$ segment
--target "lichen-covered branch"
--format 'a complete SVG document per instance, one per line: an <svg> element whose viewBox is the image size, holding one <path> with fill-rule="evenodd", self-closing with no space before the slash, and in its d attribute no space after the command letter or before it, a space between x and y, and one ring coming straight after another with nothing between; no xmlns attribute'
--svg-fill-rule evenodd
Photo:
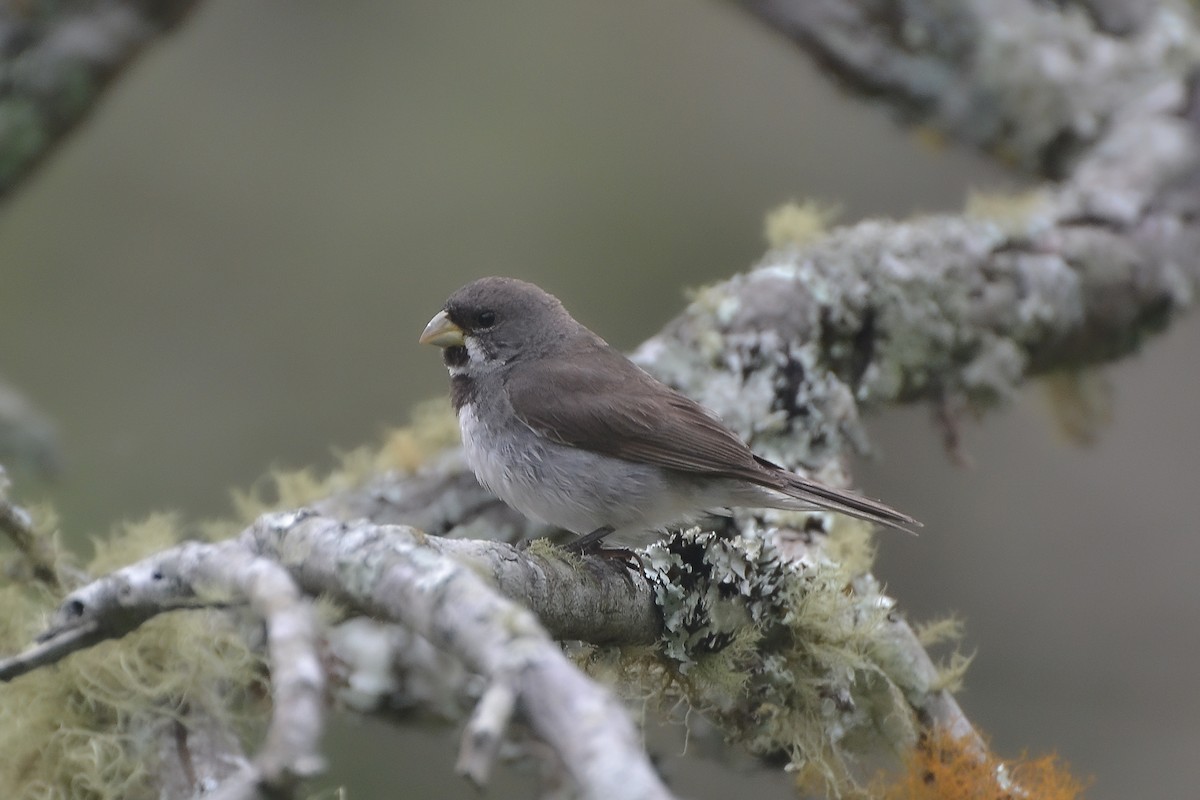
<svg viewBox="0 0 1200 800"><path fill-rule="evenodd" d="M131 0L67 0L33 0L0 3L0 201L88 114L111 79L150 42L174 28L194 5L196 0L157 0L148 3Z"/></svg>
<svg viewBox="0 0 1200 800"><path fill-rule="evenodd" d="M858 445L857 405L960 399L978 410L1010 397L1027 377L1060 369L1083 369L1129 354L1191 305L1200 276L1200 264L1169 251L1186 246L1197 231L1183 232L1192 223L1174 213L1146 209L1146 215L1129 223L1063 217L1060 201L1050 197L1014 223L944 216L903 223L870 222L839 229L808 245L782 246L767 254L755 270L703 291L683 315L638 349L635 359L645 368L713 408L768 455L819 469Z"/></svg>
<svg viewBox="0 0 1200 800"><path fill-rule="evenodd" d="M223 780L210 796L237 799L290 790L321 765L316 746L321 724L322 667L317 661L313 620L285 567L312 594L325 594L384 619L399 621L485 678L488 684L467 729L459 768L474 781L485 782L512 712L519 711L532 729L560 756L563 768L587 798L669 798L642 750L639 736L617 699L576 670L530 612L498 593L479 577L478 570L543 610L559 633L604 641L650 642L658 630L657 611L648 588L601 559L590 564L588 579L567 581L573 565L560 559L523 555L507 544L433 540L413 530L362 524L351 526L307 512L266 516L239 539L217 544L190 543L153 556L69 593L38 646L0 663L0 680L10 680L105 639L123 636L157 614L174 609L228 604L244 599L267 623L274 715L264 746L254 761Z"/></svg>
<svg viewBox="0 0 1200 800"><path fill-rule="evenodd" d="M398 623L454 657L487 682L467 726L459 767L478 783L486 780L510 716L515 712L560 756L565 770L588 797L666 796L640 750L637 734L616 699L577 672L526 608L538 612L556 638L582 639L598 646L584 660L589 669L602 671L614 657L622 662L622 683L677 695L717 720L726 736L762 755L781 755L829 786L859 779L852 766L869 749L895 754L915 742L918 725L933 725L973 739L971 726L938 681L938 671L869 575L853 574L812 547L811 533L742 520L743 536L730 539L694 531L653 545L644 552L640 576L610 558L575 559L545 548L521 551L505 543L430 538L410 528L335 520L303 512L264 516L237 540L216 545L189 544L126 568L68 595L46 637L68 643L49 655L36 648L0 666L4 678L64 657L67 653L130 629L158 610L233 601L223 583L214 587L204 565L221 563L235 577L245 570L238 563L283 566L307 593L330 596L356 611ZM360 698L378 698L392 670L377 667ZM248 768L222 784L223 796L245 796ZM439 683L433 697L466 692L467 673L455 672L457 682ZM334 640L354 663L365 647L360 630L356 644L343 635ZM289 704L285 673L274 674L276 706ZM280 648L271 640L272 666L276 669ZM450 699L451 715L462 708L460 695ZM264 753L295 748L273 745L270 735ZM91 632L85 639L67 639L80 628Z"/></svg>
<svg viewBox="0 0 1200 800"><path fill-rule="evenodd" d="M1021 149L1020 162L1033 171L1069 173L1071 180L1014 198L976 198L966 215L929 217L902 223L866 222L806 239L787 236L787 221L758 269L699 293L688 310L638 350L635 358L647 369L715 409L763 454L836 483L847 483L846 457L864 444L858 407L927 400L945 408L983 408L1009 396L1028 377L1061 369L1078 370L1124 356L1191 306L1200 277L1196 259L1196 145L1189 87L1191 48L1164 37L1163 17L1151 16L1126 44L1086 31L1079 19L1061 20L1030 42L1063 48L1084 64L1104 63L1106 49L1137 77L1121 84L1112 74L1095 85L1102 130L1014 129L1005 115L1032 113L1015 105L1019 92L995 99L989 125L1020 140L1007 142L946 126L952 134L986 147ZM509 541L531 528L472 485L457 454L451 453L412 479L383 476L327 500L327 512L417 524L450 535L477 536L493 530ZM952 697L938 690L939 674L908 626L897 617L876 629L876 649L854 674L887 674L886 685L902 693L922 724L935 724L983 747ZM737 711L737 703L715 710L724 728L762 752L790 746L783 729ZM889 693L829 685L831 703L870 728L870 710ZM942 76L986 97L980 77L950 60ZM988 15L1055 13L1017 3L989 7ZM904 57L945 59L946 53L934 45L929 56L909 46ZM854 585L864 598L872 598L870 575L858 574ZM1078 124L1083 115L1037 119L1049 125ZM703 708L705 693L692 683L681 689ZM825 526L819 526L809 553L822 554ZM803 15L820 4L776 3ZM881 31L917 31L901 18ZM1054 104L1062 87L1050 86L1041 100ZM846 36L849 48L871 45L865 37ZM992 35L968 26L958 34ZM750 693L778 691L767 682ZM739 533L755 523L742 516ZM881 70L906 80L907 71ZM854 728L841 720L829 730ZM839 3L847 18L859 13ZM864 57L865 68L881 63Z"/></svg>
<svg viewBox="0 0 1200 800"><path fill-rule="evenodd" d="M1198 54L1193 7L1184 0L1089 2L1091 14L1079 13L1068 4L1017 0L967 0L950 3L922 0L900 4L819 0L736 0L739 6L792 40L845 86L887 104L903 121L928 126L953 139L988 152L1028 172L1052 178L1069 174L1076 159L1130 120L1130 111L1145 98L1176 89L1195 71Z"/></svg>
<svg viewBox="0 0 1200 800"><path fill-rule="evenodd" d="M710 406L770 455L838 476L845 452L862 444L856 405L922 401L977 409L1009 396L1028 375L1087 368L1128 354L1192 305L1200 282L1197 105L1194 77L1200 64L1200 37L1190 5L1168 0L1155 6L1128 35L1117 39L1095 28L1089 17L1027 0L998 3L908 3L901 8L805 0L745 0L739 4L794 40L851 85L964 142L1000 153L1033 172L1066 179L1017 197L976 197L965 214L924 217L905 222L866 221L813 237L805 209L784 210L773 224L773 247L753 271L701 292L685 313L639 349L636 359L647 369Z"/></svg>

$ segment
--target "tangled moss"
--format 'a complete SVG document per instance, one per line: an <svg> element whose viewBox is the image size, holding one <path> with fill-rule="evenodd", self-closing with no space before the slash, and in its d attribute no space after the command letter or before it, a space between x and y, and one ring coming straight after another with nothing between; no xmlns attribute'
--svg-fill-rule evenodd
<svg viewBox="0 0 1200 800"><path fill-rule="evenodd" d="M74 654L52 668L37 669L0 689L0 792L0 796L14 800L110 800L151 795L157 749L142 742L149 719L169 719L197 711L245 733L262 713L262 663L227 617L216 612L188 611L157 617L129 636ZM4 623L1 645L7 653L20 649L41 626L51 604L33 599L20 587L6 587L0 594Z"/></svg>
<svg viewBox="0 0 1200 800"><path fill-rule="evenodd" d="M184 526L180 516L172 513L155 513L140 521L119 523L107 538L93 538L93 556L87 568L90 575L104 575L152 554L174 546L184 537Z"/></svg>
<svg viewBox="0 0 1200 800"><path fill-rule="evenodd" d="M144 743L148 719L167 720L198 712L245 733L261 712L263 664L228 614L190 610L157 617L128 636L74 654L52 667L35 670L0 688L0 796L20 800L110 800L151 794L157 749ZM0 588L0 651L10 653L22 650L45 625L61 598L34 581L25 581ZM93 574L102 573L174 544L180 537L180 522L174 515L159 514L137 523L118 526L108 538L95 541L95 555L88 569Z"/></svg>

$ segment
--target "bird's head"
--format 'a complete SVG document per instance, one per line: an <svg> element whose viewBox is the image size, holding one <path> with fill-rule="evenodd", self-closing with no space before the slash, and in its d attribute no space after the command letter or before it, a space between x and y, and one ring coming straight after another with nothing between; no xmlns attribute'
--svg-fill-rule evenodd
<svg viewBox="0 0 1200 800"><path fill-rule="evenodd" d="M469 283L452 294L441 311L432 318L421 335L419 342L443 348L443 359L452 374L483 374L518 360L535 358L551 354L584 329L567 312L558 299L533 284L511 278L489 277Z"/></svg>

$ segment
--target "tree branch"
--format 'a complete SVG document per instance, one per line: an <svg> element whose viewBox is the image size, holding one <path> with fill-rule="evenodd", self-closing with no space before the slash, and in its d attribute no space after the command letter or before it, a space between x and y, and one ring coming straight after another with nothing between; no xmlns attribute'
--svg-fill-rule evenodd
<svg viewBox="0 0 1200 800"><path fill-rule="evenodd" d="M0 680L6 681L105 639L123 637L159 613L176 609L220 606L244 601L266 624L273 702L272 718L263 748L255 759L224 780L212 796L226 800L266 796L289 796L300 779L316 774L324 763L317 750L323 719L324 672L317 655L316 628L310 605L299 593L290 576L275 562L255 556L235 541L212 545L188 543L159 554L79 588L66 597L37 647L0 664Z"/></svg>
<svg viewBox="0 0 1200 800"><path fill-rule="evenodd" d="M403 624L451 654L490 682L482 700L490 706L475 713L476 726L467 731L467 747L459 762L476 779L486 774L490 741L477 754L473 734L494 724L505 709L504 694L515 693L517 707L538 737L555 751L584 798L636 798L669 797L641 748L640 738L617 699L582 675L565 657L531 612L492 590L475 571L504 569L509 587L522 582L533 589L531 596L550 602L545 575L558 573L563 566L524 556L505 544L438 541L410 529L344 523L302 513L267 515L241 537L262 556L280 560L308 591L327 593L354 607ZM613 587L620 578L606 563L593 580L579 581L571 591L591 597L585 617L564 627L578 635L586 625L595 625L601 587ZM581 609L586 603L566 597L554 598L566 609ZM439 552L439 545L456 545L463 562ZM636 627L654 612L621 616ZM605 637L617 635L610 625L601 624L596 632Z"/></svg>
<svg viewBox="0 0 1200 800"><path fill-rule="evenodd" d="M859 89L885 92L886 100L970 144L1014 154L1018 164L1068 179L1022 197L978 199L964 216L933 216L902 223L868 221L799 242L782 235L755 270L705 291L685 312L637 351L641 365L712 407L754 441L791 451L780 458L824 469L863 441L854 404L962 398L976 409L1006 398L1026 376L1102 363L1129 354L1194 303L1200 271L1195 255L1199 237L1195 76L1200 59L1200 39L1187 6L1166 1L1135 35L1117 41L1048 6L1019 0L1000 3L908 4L904 14L882 19L871 4L747 0L742 5L789 36ZM794 433L806 441L779 445L771 440ZM1059 65L1048 79L1046 63Z"/></svg>
<svg viewBox="0 0 1200 800"><path fill-rule="evenodd" d="M612 697L578 673L524 608L541 614L555 636L629 645L659 642L661 654L647 654L637 667L711 712L729 736L746 742L754 752L818 762L833 783L848 776L841 739L875 737L896 748L896 698L901 697L927 722L972 738L973 731L953 699L937 686L937 671L903 620L883 616L893 605L868 575L853 578L853 592L844 591L847 575L797 534L743 522L743 537L728 540L693 532L647 548L643 576L634 577L612 559L567 560L558 551L522 552L504 543L431 539L411 529L360 522L349 524L303 512L265 516L234 543L183 546L122 570L68 595L48 635L54 641L85 625L113 635L157 610L226 600L224 591L213 596L198 565L246 560L283 565L308 593L329 595L359 611L402 623L489 680L465 733L459 768L476 782L485 781L510 714L518 708L535 733L558 753L569 775L589 797L667 796L645 759L627 716ZM711 684L690 674L732 669L731 679L751 683L730 696L721 681ZM763 704L780 709L786 718L761 715ZM480 579L480 574L521 606L505 600ZM753 639L753 648L734 646Z"/></svg>
<svg viewBox="0 0 1200 800"><path fill-rule="evenodd" d="M0 463L26 468L33 474L46 478L57 476L61 468L60 446L55 427L49 418L35 407L27 398L0 377Z"/></svg>
<svg viewBox="0 0 1200 800"><path fill-rule="evenodd" d="M304 512L266 516L236 541L214 544L188 543L122 569L68 594L38 647L0 664L0 679L8 680L107 638L125 635L155 614L178 608L221 605L243 596L267 622L275 712L267 740L255 761L224 782L214 797L251 798L260 785L275 792L292 789L296 779L313 773L321 762L314 749L321 722L319 703L323 674L315 656L312 620L281 563L313 594L325 593L366 612L400 622L458 658L490 682L465 734L460 769L478 783L486 780L513 707L518 707L533 729L562 759L563 766L587 798L669 798L641 749L640 738L616 698L587 679L564 656L530 612L497 594L474 571L492 568L498 584L523 588L536 605L563 604L562 612L546 615L572 634L591 633L604 640L648 639L656 612L648 591L602 559L591 564L592 579L572 585L563 578L571 566L559 560L523 556L507 544L441 541L465 563L439 553L427 537L410 529L351 526ZM609 595L615 590L622 598L642 597L632 605L639 613L622 612ZM571 588L582 598L551 598L555 588ZM596 607L613 606L612 619L598 621Z"/></svg>
<svg viewBox="0 0 1200 800"><path fill-rule="evenodd" d="M146 45L178 24L194 6L196 0L113 0L56 2L52 0L31 0L0 5L0 138L0 199L4 198L91 110L105 87Z"/></svg>
<svg viewBox="0 0 1200 800"><path fill-rule="evenodd" d="M929 125L947 137L984 151L1026 171L1054 179L1069 174L1076 156L1091 149L1130 119L1130 113L1143 99L1177 91L1181 81L1189 81L1197 60L1192 8L1178 0L1138 2L1095 0L1093 17L1063 11L1059 4L1014 0L943 3L919 0L902 4L847 3L836 0L737 0L743 9L796 43L847 88L882 101L906 124ZM1126 36L1112 37L1112 27L1123 28Z"/></svg>
<svg viewBox="0 0 1200 800"><path fill-rule="evenodd" d="M33 578L55 591L63 587L54 547L35 531L32 516L25 509L10 502L8 496L11 484L4 467L0 464L0 533L7 537L22 555Z"/></svg>

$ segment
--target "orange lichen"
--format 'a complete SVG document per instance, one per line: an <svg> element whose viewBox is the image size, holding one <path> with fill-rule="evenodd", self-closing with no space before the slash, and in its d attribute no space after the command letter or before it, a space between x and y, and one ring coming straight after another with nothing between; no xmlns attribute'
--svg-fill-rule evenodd
<svg viewBox="0 0 1200 800"><path fill-rule="evenodd" d="M1071 775L1055 754L1029 760L1004 761L989 753L982 753L971 743L942 732L926 735L912 754L906 770L900 777L879 788L873 795L888 800L1019 800L1024 797L1040 800L1081 800L1086 783Z"/></svg>

